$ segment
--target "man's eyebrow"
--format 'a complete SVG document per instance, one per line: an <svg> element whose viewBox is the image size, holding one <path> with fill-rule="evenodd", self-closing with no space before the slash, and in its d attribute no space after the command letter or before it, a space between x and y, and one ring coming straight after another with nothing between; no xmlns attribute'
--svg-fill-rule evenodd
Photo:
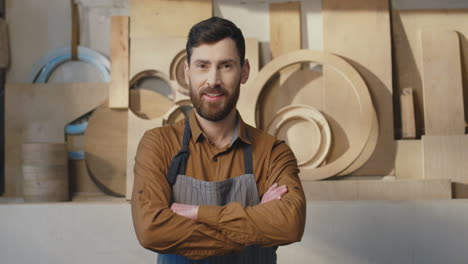
<svg viewBox="0 0 468 264"><path fill-rule="evenodd" d="M195 63L200 63L209 64L210 63L209 60L198 59L193 62Z"/></svg>

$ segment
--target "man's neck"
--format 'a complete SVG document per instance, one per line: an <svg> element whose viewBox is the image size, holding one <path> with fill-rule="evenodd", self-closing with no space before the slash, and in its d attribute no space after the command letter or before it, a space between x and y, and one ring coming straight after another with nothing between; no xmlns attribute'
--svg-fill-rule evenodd
<svg viewBox="0 0 468 264"><path fill-rule="evenodd" d="M214 122L201 117L194 108L195 115L202 130L206 136L208 140L212 143L219 149L223 148L230 143L234 133L236 124L237 116L237 112L235 108L222 120Z"/></svg>

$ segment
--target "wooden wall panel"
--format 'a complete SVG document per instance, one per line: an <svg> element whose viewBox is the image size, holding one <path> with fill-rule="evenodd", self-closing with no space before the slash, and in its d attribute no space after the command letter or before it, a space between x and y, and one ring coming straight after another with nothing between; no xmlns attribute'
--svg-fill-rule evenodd
<svg viewBox="0 0 468 264"><path fill-rule="evenodd" d="M451 199L452 197L450 180L342 180L340 181L308 181L302 183L307 200L331 200L335 201L340 200L417 200Z"/></svg>
<svg viewBox="0 0 468 264"><path fill-rule="evenodd" d="M423 152L423 173L425 179L446 179L451 180L454 184L454 198L468 198L468 135L458 135L456 136L422 136Z"/></svg>
<svg viewBox="0 0 468 264"><path fill-rule="evenodd" d="M209 18L213 15L213 7L212 0L130 0L131 8L131 38L152 37L159 36L182 37L186 37L191 27L196 23L202 20Z"/></svg>
<svg viewBox="0 0 468 264"><path fill-rule="evenodd" d="M389 1L385 0L363 0L355 1L325 0L322 2L323 10L324 32L324 50L341 56L354 66L362 76L368 85L376 109L379 126L379 138L374 152L366 164L352 175L387 175L393 173L394 165L394 150L392 80L391 36L390 32ZM346 88L338 84L339 74L324 66L324 73L325 91L328 92L330 87L335 86L335 89ZM345 97L347 93L334 93L335 96ZM346 140L341 143L346 148ZM345 126L341 126L345 130L350 130ZM329 105L333 106L332 100Z"/></svg>
<svg viewBox="0 0 468 264"><path fill-rule="evenodd" d="M468 15L468 9L434 9L430 10L392 10L392 29L394 50L395 72L396 80L395 93L401 93L404 88L411 87L414 92L416 125L417 137L420 137L424 132L424 112L422 82L421 61L421 46L420 31L423 29L432 29L451 30L457 32L460 40L462 72L463 83L468 84L468 25L465 20ZM468 114L468 85L464 85L463 89L464 97L464 112ZM398 116L399 112L395 110L395 114ZM399 105L399 99L395 105ZM397 122L400 119L396 118Z"/></svg>
<svg viewBox="0 0 468 264"><path fill-rule="evenodd" d="M5 88L6 103L5 108L5 134L6 142L5 161L6 189L5 196L21 196L22 192L21 183L22 176L21 169L21 144L25 142L52 142L61 143L65 142L65 126L86 113L94 109L106 99L108 95L108 84L98 83L94 84L90 83L84 84L7 84Z"/></svg>
<svg viewBox="0 0 468 264"><path fill-rule="evenodd" d="M463 101L463 94L459 40L458 34L454 31L444 30L428 30L421 31L421 63L424 105L425 135L463 135L465 132L465 119Z"/></svg>

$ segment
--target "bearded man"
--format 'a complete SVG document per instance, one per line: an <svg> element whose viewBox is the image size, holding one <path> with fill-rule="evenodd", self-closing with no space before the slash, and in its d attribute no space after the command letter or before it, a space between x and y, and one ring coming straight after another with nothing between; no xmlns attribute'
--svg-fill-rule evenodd
<svg viewBox="0 0 468 264"><path fill-rule="evenodd" d="M286 144L262 131L244 123L236 107L241 85L248 81L250 65L245 56L245 42L241 30L230 21L215 16L193 26L189 33L186 47L185 78L190 87L190 97L194 108L187 119L174 124L146 131L139 144L134 168L135 176L131 203L134 226L138 240L143 247L158 253L158 263L276 263L276 250L278 246L300 241L304 231L305 219L305 199L299 176L297 162L291 150Z"/></svg>

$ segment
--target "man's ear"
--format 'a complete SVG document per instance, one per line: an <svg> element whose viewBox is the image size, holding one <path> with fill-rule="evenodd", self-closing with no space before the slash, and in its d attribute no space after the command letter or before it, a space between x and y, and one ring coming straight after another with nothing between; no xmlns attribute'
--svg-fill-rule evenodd
<svg viewBox="0 0 468 264"><path fill-rule="evenodd" d="M248 59L246 59L245 58L244 63L241 69L241 83L244 84L246 83L249 77L250 69L250 65Z"/></svg>
<svg viewBox="0 0 468 264"><path fill-rule="evenodd" d="M188 85L190 83L189 80L189 65L187 59L186 59L184 63L184 73L185 81Z"/></svg>

